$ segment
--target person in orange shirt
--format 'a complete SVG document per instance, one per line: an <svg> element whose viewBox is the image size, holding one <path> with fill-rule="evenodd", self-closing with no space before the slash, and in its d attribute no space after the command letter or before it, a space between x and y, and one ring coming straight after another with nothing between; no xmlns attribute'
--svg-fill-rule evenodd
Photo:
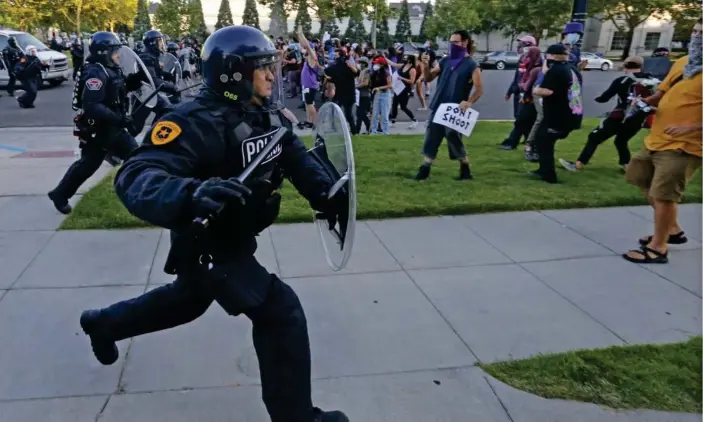
<svg viewBox="0 0 703 422"><path fill-rule="evenodd" d="M657 108L650 134L645 139L645 146L632 160L627 169L626 179L629 183L642 189L655 211L655 221L654 234L639 240L642 248L628 252L622 255L628 261L639 263L668 263L668 245L686 243L687 239L677 220L677 204L683 196L686 185L700 167L702 159L703 99L701 92L703 88L703 59L701 51L703 43L703 27L699 18L693 29L689 46L689 55L678 60L672 67L665 80L660 84L656 93L643 101Z"/></svg>

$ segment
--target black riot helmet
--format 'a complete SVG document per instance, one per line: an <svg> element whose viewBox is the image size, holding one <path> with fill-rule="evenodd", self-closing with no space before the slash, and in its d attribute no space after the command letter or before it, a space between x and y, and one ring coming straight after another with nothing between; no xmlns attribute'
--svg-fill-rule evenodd
<svg viewBox="0 0 703 422"><path fill-rule="evenodd" d="M179 48L177 44L173 42L169 42L167 45L167 51L172 54L175 55L177 54Z"/></svg>
<svg viewBox="0 0 703 422"><path fill-rule="evenodd" d="M249 26L228 26L215 31L204 43L201 54L202 62L202 77L205 85L230 101L238 103L248 103L253 96L259 97L266 110L277 110L283 108L283 90L280 66L280 58L279 53L271 39L260 30ZM258 88L264 87L265 92L255 92L254 85L254 78L256 70L262 70L266 73L256 72L261 78L265 77L265 81L259 80Z"/></svg>
<svg viewBox="0 0 703 422"><path fill-rule="evenodd" d="M163 34L157 30L150 30L145 32L143 36L143 43L146 51L156 53L161 53L165 51L165 42Z"/></svg>
<svg viewBox="0 0 703 422"><path fill-rule="evenodd" d="M10 36L8 40L8 45L13 48L17 48L17 42L15 37L14 36Z"/></svg>
<svg viewBox="0 0 703 422"><path fill-rule="evenodd" d="M89 47L89 61L96 62L108 66L115 67L120 65L112 59L113 54L123 47L117 35L111 32L103 31L94 33L91 37Z"/></svg>

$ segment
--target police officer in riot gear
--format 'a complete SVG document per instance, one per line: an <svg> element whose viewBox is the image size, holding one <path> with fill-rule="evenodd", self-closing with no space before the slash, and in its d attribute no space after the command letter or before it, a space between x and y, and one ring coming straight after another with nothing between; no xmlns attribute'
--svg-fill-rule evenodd
<svg viewBox="0 0 703 422"><path fill-rule="evenodd" d="M7 43L8 44L2 51L3 60L8 67L9 79L6 90L10 96L14 96L15 86L17 79L14 69L24 55L21 49L20 49L14 36L10 36Z"/></svg>
<svg viewBox="0 0 703 422"><path fill-rule="evenodd" d="M34 102L36 99L38 90L42 82L41 71L48 69L48 65L44 65L38 57L38 51L36 47L32 45L27 45L26 50L27 54L21 58L15 66L14 71L17 79L22 83L22 88L26 92L17 98L18 105L22 108L34 108Z"/></svg>
<svg viewBox="0 0 703 422"><path fill-rule="evenodd" d="M139 73L127 80L119 65L119 51L122 46L118 37L112 32L96 32L91 38L88 57L84 66L80 69L77 82L74 88L73 107L78 114L74 119L75 128L74 133L80 140L81 158L73 163L57 186L48 195L56 208L62 213L67 214L72 211L68 201L83 183L97 171L107 154L114 155L123 160L137 147L137 141L124 129L131 125L131 119L127 113L128 102L127 92L140 86Z"/></svg>
<svg viewBox="0 0 703 422"><path fill-rule="evenodd" d="M162 63L160 63L160 57L165 51L165 43L164 36L159 30L151 30L144 33L143 38L144 49L138 55L148 70L156 87L161 86L161 91L170 95L177 95L178 89L175 84L169 81L169 75L164 72ZM142 129L151 111L155 113L154 121L157 120L170 109L171 104L165 100L161 96L157 96L157 104L152 110L147 107L141 107L137 113L133 116L134 122L134 131L131 133L136 136ZM136 102L135 107L138 107L140 103Z"/></svg>
<svg viewBox="0 0 703 422"><path fill-rule="evenodd" d="M73 68L73 80L76 81L77 76L78 72L83 65L84 55L84 48L82 40L78 38L74 38L72 42L71 52Z"/></svg>
<svg viewBox="0 0 703 422"><path fill-rule="evenodd" d="M117 341L186 324L201 316L215 300L230 316L245 315L253 322L253 340L259 362L264 403L273 422L348 422L348 418L339 411L325 412L313 406L311 396L311 363L306 317L298 297L290 287L259 264L254 256L257 236L277 219L281 198L277 191L285 176L314 208L333 219L344 199L326 197L333 182L307 152L305 145L292 131L292 124L282 116L282 80L278 67L279 55L269 38L260 30L246 26L228 26L217 31L209 37L203 48L203 76L205 86L193 100L168 113L153 125L144 142L122 166L115 178L116 193L128 210L140 219L171 230L172 246L166 266L167 272L178 275L175 282L102 309L85 311L80 318L81 326L90 339L94 354L101 363L108 365L118 360ZM236 178L282 127L286 128L285 135L243 183ZM214 214L209 225L193 239L191 229L194 218L209 218Z"/></svg>
<svg viewBox="0 0 703 422"><path fill-rule="evenodd" d="M169 42L167 45L167 51L177 57L178 56L179 46L174 42Z"/></svg>

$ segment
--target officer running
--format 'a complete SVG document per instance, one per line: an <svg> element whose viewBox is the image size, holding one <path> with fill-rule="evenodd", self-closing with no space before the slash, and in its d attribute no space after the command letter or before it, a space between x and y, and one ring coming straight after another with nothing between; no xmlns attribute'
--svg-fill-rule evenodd
<svg viewBox="0 0 703 422"><path fill-rule="evenodd" d="M32 45L27 45L26 50L27 54L20 59L14 69L17 79L22 83L22 87L25 92L16 99L20 108L35 108L34 102L36 99L39 87L42 82L41 72L49 67L44 65L38 57L38 51L36 47Z"/></svg>
<svg viewBox="0 0 703 422"><path fill-rule="evenodd" d="M161 86L161 91L167 94L175 95L179 92L175 84L169 81L170 75L163 70L163 65L160 61L160 57L165 51L165 41L164 36L159 30L151 30L144 33L143 38L143 42L144 46L142 51L138 53L139 57L147 68L156 87ZM151 111L155 113L154 121L157 121L164 114L169 111L171 104L167 102L161 96L157 96L157 103L153 110L142 106L134 116L134 130L131 135L136 135L141 132Z"/></svg>
<svg viewBox="0 0 703 422"><path fill-rule="evenodd" d="M9 80L6 88L9 95L14 97L15 86L17 79L15 72L15 67L20 61L24 54L18 45L15 37L11 35L8 39L7 46L2 51L2 58L8 68Z"/></svg>
<svg viewBox="0 0 703 422"><path fill-rule="evenodd" d="M313 406L311 396L311 359L306 317L296 293L274 274L270 274L255 258L256 236L276 221L282 197L277 192L285 175L315 209L332 218L342 209L343 199L326 195L333 183L308 153L304 144L292 131L292 125L280 112L283 106L282 78L278 69L279 54L270 39L260 30L247 26L230 26L218 30L207 39L202 52L204 87L193 100L171 111L154 124L144 142L122 166L115 177L116 193L130 213L153 224L171 230L172 245L165 272L178 275L175 281L134 298L97 310L88 310L81 315L80 324L90 339L95 357L106 366L118 360L117 341L183 325L203 315L214 300L231 316L245 315L253 322L253 339L259 363L264 403L273 422L348 422L348 418L340 411L325 412ZM282 126L288 131L243 184L235 179L268 143ZM190 229L194 218L208 218L219 210L207 228L194 238Z"/></svg>
<svg viewBox="0 0 703 422"><path fill-rule="evenodd" d="M81 156L79 160L73 163L57 186L47 194L59 212L68 214L72 211L68 201L75 194L80 186L97 171L108 152L124 160L137 146L137 141L124 129L131 126L131 119L127 113L127 92L140 86L139 73L126 80L119 65L119 51L122 46L118 36L110 32L96 32L91 38L89 49L90 54L84 66L79 70L78 81L74 87L73 108L79 113L74 119L76 129L74 133L80 140Z"/></svg>

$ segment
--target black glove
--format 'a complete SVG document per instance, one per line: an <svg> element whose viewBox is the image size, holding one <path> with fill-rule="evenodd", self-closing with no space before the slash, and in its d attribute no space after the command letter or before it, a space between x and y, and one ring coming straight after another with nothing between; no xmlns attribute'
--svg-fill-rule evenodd
<svg viewBox="0 0 703 422"><path fill-rule="evenodd" d="M231 179L223 180L219 178L211 178L202 183L195 191L192 198L192 203L194 207L194 212L196 217L207 218L216 214L226 205L233 206L243 206L246 202L245 198L251 195L252 191L236 179Z"/></svg>

